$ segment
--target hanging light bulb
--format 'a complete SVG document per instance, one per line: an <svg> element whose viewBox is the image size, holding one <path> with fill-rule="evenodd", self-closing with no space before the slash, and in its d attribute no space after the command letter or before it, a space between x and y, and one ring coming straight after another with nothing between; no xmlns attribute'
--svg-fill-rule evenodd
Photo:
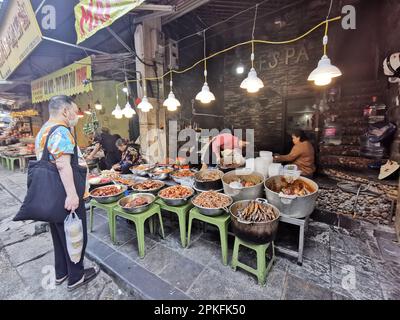
<svg viewBox="0 0 400 320"><path fill-rule="evenodd" d="M98 110L102 110L102 105L98 99L95 103L95 109Z"/></svg>
<svg viewBox="0 0 400 320"><path fill-rule="evenodd" d="M257 17L258 5L256 5L255 11L255 15L253 24L252 39L252 43L251 64L252 66L248 74L247 78L245 78L242 82L239 88L246 89L248 93L255 93L259 91L259 90L265 86L260 78L258 78L257 73L254 67L254 41L255 25Z"/></svg>
<svg viewBox="0 0 400 320"><path fill-rule="evenodd" d="M112 115L117 119L122 119L123 115L123 112L120 106L119 107L118 99L118 95L116 96L117 104L115 108L112 112Z"/></svg>
<svg viewBox="0 0 400 320"><path fill-rule="evenodd" d="M168 50L170 51L170 67L169 65L170 71L170 92L167 99L164 101L163 105L165 108L166 106L168 111L176 111L179 106L181 106L180 102L177 100L173 92L173 83L172 79L173 75L172 66L172 50Z"/></svg>
<svg viewBox="0 0 400 320"><path fill-rule="evenodd" d="M142 99L142 100L139 104L137 108L141 110L143 112L149 112L152 108L153 110L153 107L149 101L148 100L147 96L144 96Z"/></svg>
<svg viewBox="0 0 400 320"><path fill-rule="evenodd" d="M236 67L236 73L239 74L243 74L245 70L245 68L242 62L240 62Z"/></svg>
<svg viewBox="0 0 400 320"><path fill-rule="evenodd" d="M207 68L206 49L206 42L205 29L203 33L204 37L204 72L205 82L203 86L201 91L196 95L195 99L200 101L201 103L206 104L210 103L210 102L215 100L215 96L214 95L210 90L207 81Z"/></svg>
<svg viewBox="0 0 400 320"><path fill-rule="evenodd" d="M115 108L112 113L116 119L122 119L123 115L123 112L121 108L117 102L117 104Z"/></svg>
<svg viewBox="0 0 400 320"><path fill-rule="evenodd" d="M317 68L312 71L308 78L308 81L314 81L315 85L320 86L328 85L333 80L331 79L342 75L341 71L336 66L332 65L330 60L327 55L323 55L318 64Z"/></svg>
<svg viewBox="0 0 400 320"><path fill-rule="evenodd" d="M170 81L171 90L169 94L167 99L164 101L163 106L167 107L167 110L170 111L176 111L177 109L177 107L181 106L180 102L176 99L174 94L172 90L172 81Z"/></svg>
<svg viewBox="0 0 400 320"><path fill-rule="evenodd" d="M257 73L254 67L253 66L254 57L254 53L252 53L251 58L252 63L252 67L249 72L247 78L245 78L242 82L240 86L240 88L245 89L250 93L254 93L259 91L260 89L264 87L264 85L261 79L257 77Z"/></svg>
<svg viewBox="0 0 400 320"><path fill-rule="evenodd" d="M326 18L325 29L325 33L323 39L323 47L324 53L318 64L317 68L312 71L308 77L308 81L314 81L315 85L320 86L324 86L330 84L333 78L338 77L342 75L342 73L339 68L331 64L331 60L328 58L327 54L328 32L328 21L332 6L334 0L331 0L330 7Z"/></svg>
<svg viewBox="0 0 400 320"><path fill-rule="evenodd" d="M128 100L123 110L122 111L123 115L127 118L132 118L134 114L136 114L135 110L132 107L129 103L129 102Z"/></svg>
<svg viewBox="0 0 400 320"><path fill-rule="evenodd" d="M147 94L146 81L147 80L143 79L143 84L144 96L141 101L138 105L137 108L143 112L149 112L153 107L149 101L148 102Z"/></svg>

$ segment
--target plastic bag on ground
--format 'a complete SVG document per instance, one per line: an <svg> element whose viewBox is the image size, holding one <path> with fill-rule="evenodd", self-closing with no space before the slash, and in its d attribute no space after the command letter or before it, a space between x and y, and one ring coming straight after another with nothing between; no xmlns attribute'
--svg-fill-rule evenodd
<svg viewBox="0 0 400 320"><path fill-rule="evenodd" d="M81 258L83 247L83 231L82 222L76 214L77 213L73 212L67 216L64 222L64 228L68 253L72 262L77 263L81 260Z"/></svg>

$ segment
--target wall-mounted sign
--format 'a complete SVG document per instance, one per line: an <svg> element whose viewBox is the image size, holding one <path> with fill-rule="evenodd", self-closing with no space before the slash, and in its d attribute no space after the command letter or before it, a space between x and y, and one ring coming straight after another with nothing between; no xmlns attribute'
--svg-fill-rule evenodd
<svg viewBox="0 0 400 320"><path fill-rule="evenodd" d="M79 4L76 5L74 9L76 22L75 25L77 36L77 42L78 44L95 34L98 31L110 25L115 21L130 11L142 4L145 0L81 0Z"/></svg>
<svg viewBox="0 0 400 320"><path fill-rule="evenodd" d="M33 10L30 1L20 0L16 0L14 1L9 1L3 21L0 22L0 79L7 79L12 73L36 47L42 41L42 35Z"/></svg>
<svg viewBox="0 0 400 320"><path fill-rule="evenodd" d="M32 103L37 103L50 100L55 95L65 95L70 96L82 93L89 92L93 90L91 82L90 84L84 84L84 80L91 79L91 57L86 58L41 78L35 80L31 82L32 98Z"/></svg>

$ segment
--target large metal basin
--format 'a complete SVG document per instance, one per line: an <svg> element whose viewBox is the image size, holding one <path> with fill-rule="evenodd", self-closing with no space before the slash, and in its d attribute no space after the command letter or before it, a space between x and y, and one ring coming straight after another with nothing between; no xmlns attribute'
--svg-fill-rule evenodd
<svg viewBox="0 0 400 320"><path fill-rule="evenodd" d="M263 188L264 176L257 172L246 170L235 170L225 173L222 178L224 193L232 197L234 201L249 200L253 200L257 198L263 198ZM253 186L249 187L244 187L240 189L232 188L229 184L233 181L238 177L245 177L246 175L250 175L255 177L260 182Z"/></svg>
<svg viewBox="0 0 400 320"><path fill-rule="evenodd" d="M264 199L256 200L261 202L268 206L271 206L277 215L277 218L271 221L263 222L251 222L239 220L237 216L237 212L244 209L250 202L255 200L245 200L236 202L230 206L231 221L232 229L234 234L241 239L247 241L259 244L265 244L274 241L278 230L280 215L279 209L270 204L266 203Z"/></svg>
<svg viewBox="0 0 400 320"><path fill-rule="evenodd" d="M265 181L265 190L268 201L270 203L278 208L282 214L289 216L293 218L304 218L310 215L314 211L316 204L316 200L318 196L318 192L319 188L317 184L313 181L307 178L303 177L298 178L310 186L313 191L312 193L306 196L289 196L277 193L270 189L275 182L279 186L283 177L284 176L275 176L270 178Z"/></svg>

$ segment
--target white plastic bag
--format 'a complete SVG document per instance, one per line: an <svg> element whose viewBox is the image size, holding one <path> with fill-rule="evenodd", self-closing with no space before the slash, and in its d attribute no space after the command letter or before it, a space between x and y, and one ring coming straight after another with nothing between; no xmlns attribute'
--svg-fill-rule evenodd
<svg viewBox="0 0 400 320"><path fill-rule="evenodd" d="M77 263L81 260L81 256L83 248L83 231L82 222L74 211L68 215L64 222L64 228L68 253L72 262Z"/></svg>

